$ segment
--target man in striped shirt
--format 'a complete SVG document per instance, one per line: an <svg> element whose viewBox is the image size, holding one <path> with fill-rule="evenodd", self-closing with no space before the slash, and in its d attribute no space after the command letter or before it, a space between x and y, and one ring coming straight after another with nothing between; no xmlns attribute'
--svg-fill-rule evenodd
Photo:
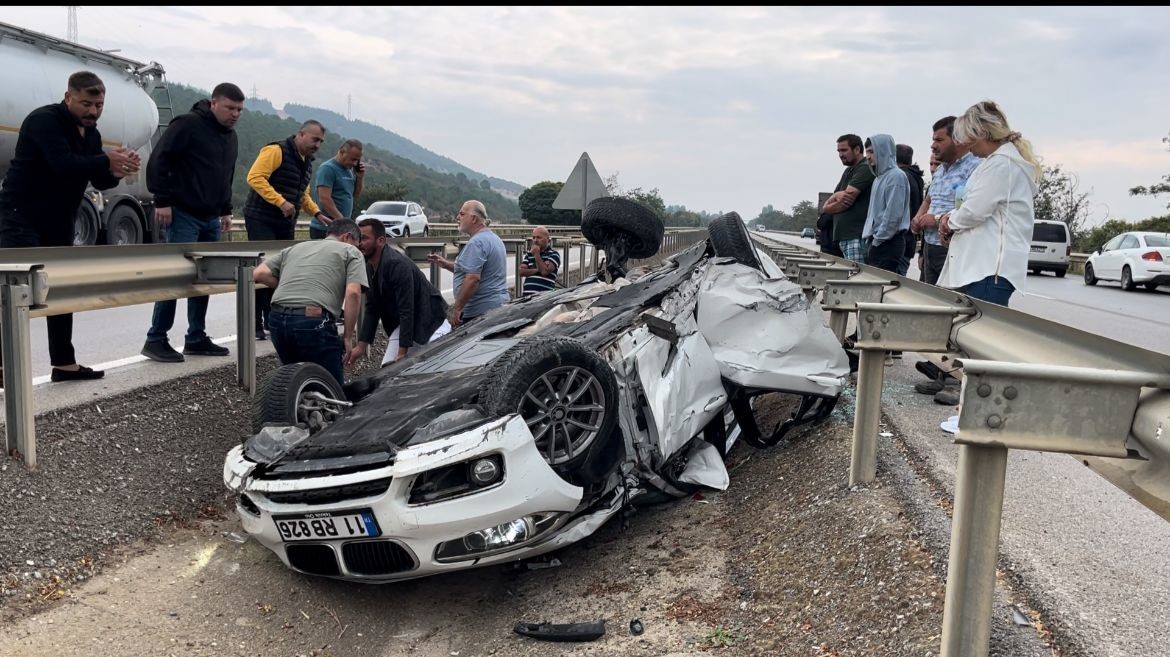
<svg viewBox="0 0 1170 657"><path fill-rule="evenodd" d="M519 271L520 275L525 277L522 294L526 296L554 289L561 264L561 257L559 253L550 247L551 237L547 228L543 226L538 226L533 229L532 236L532 246L529 252L525 254Z"/></svg>

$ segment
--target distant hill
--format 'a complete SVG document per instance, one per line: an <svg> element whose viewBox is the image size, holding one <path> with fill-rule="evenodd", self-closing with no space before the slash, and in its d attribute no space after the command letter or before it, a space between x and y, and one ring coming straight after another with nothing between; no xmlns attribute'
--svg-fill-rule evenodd
<svg viewBox="0 0 1170 657"><path fill-rule="evenodd" d="M249 98L246 105L250 109L279 116L280 112L299 121L314 119L320 121L329 131L340 132L348 138L356 138L368 144L372 144L413 162L420 164L441 173L449 173L457 176L461 174L474 183L479 183L486 178L492 190L515 200L525 190L525 186L476 171L444 156L435 153L392 131L365 121L352 121L337 112L321 108L290 103L279 110L266 100L258 98Z"/></svg>
<svg viewBox="0 0 1170 657"><path fill-rule="evenodd" d="M330 126L323 114L320 120L328 129L326 141L317 154L317 163L332 157L343 140L352 137L364 141L363 159L367 167L364 186L366 191L358 200L357 209L364 209L371 200L407 199L419 202L426 209L429 220L437 222L454 221L454 215L465 200L475 198L484 202L491 217L499 222L519 222L521 214L516 200L486 189L461 171L454 174L439 172L381 148L373 140ZM233 204L237 215L241 216L248 190L246 176L260 148L269 143L283 139L296 132L302 121L291 118L281 118L269 102L262 99L249 99L245 104L245 110L236 126L239 146L233 189ZM209 96L208 91L172 82L169 86L171 102L176 114L186 113L199 100Z"/></svg>

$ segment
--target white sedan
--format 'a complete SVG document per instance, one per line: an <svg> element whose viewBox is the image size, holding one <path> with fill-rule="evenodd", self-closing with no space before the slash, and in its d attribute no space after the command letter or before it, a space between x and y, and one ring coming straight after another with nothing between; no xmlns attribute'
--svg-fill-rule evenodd
<svg viewBox="0 0 1170 657"><path fill-rule="evenodd" d="M1170 284L1170 238L1168 233L1135 231L1119 234L1089 256L1084 269L1084 281L1086 285L1095 285L1098 280L1119 281L1123 290L1130 291L1143 284L1148 290L1154 290L1160 285Z"/></svg>
<svg viewBox="0 0 1170 657"><path fill-rule="evenodd" d="M355 221L360 221L366 218L373 218L382 222L389 236L393 238L401 237L422 236L429 234L429 224L428 219L420 205L414 202L404 201L380 201L374 203L361 214Z"/></svg>

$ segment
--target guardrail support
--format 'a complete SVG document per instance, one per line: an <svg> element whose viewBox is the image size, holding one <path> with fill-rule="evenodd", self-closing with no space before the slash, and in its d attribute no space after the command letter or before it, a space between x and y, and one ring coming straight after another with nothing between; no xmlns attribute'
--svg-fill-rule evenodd
<svg viewBox="0 0 1170 657"><path fill-rule="evenodd" d="M252 397L256 391L256 374L255 313L256 307L253 274L255 266L242 264L237 269L236 285L237 338L237 379L240 386Z"/></svg>
<svg viewBox="0 0 1170 657"><path fill-rule="evenodd" d="M840 342L844 341L847 329L849 315L857 310L857 303L881 303L886 285L896 285L896 282L880 280L862 280L849 279L845 280L825 280L822 298L822 308L830 312L829 327Z"/></svg>
<svg viewBox="0 0 1170 657"><path fill-rule="evenodd" d="M30 307L43 306L48 289L41 264L0 266L0 339L3 353L6 439L6 451L11 456L20 456L28 470L35 470L37 463L35 425L32 401L32 379L30 333Z"/></svg>
<svg viewBox="0 0 1170 657"><path fill-rule="evenodd" d="M877 429L880 419L885 352L891 350L906 350L924 352L948 351L948 343L954 316L974 313L974 308L898 305L890 304L856 303L858 334L856 345L861 351L857 381L856 406L850 468L850 486L872 481L876 475Z"/></svg>

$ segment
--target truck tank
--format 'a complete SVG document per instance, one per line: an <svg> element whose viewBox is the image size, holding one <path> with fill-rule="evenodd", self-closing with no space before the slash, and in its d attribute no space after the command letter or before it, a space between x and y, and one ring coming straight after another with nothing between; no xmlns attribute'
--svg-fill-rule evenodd
<svg viewBox="0 0 1170 657"><path fill-rule="evenodd" d="M93 71L101 78L107 89L103 113L98 122L104 145L110 148L125 146L139 152L144 166L140 173L127 177L113 189L99 191L89 188L77 212L74 240L75 245L112 244L133 244L156 241L158 233L154 224L152 197L146 188L144 169L152 148L160 135L160 108L166 123L170 120L169 98L166 91L163 68L157 63L143 63L5 23L0 23L0 87L6 91L0 96L0 181L6 173L14 156L20 126L29 113L38 107L62 101L70 74L83 70Z"/></svg>

